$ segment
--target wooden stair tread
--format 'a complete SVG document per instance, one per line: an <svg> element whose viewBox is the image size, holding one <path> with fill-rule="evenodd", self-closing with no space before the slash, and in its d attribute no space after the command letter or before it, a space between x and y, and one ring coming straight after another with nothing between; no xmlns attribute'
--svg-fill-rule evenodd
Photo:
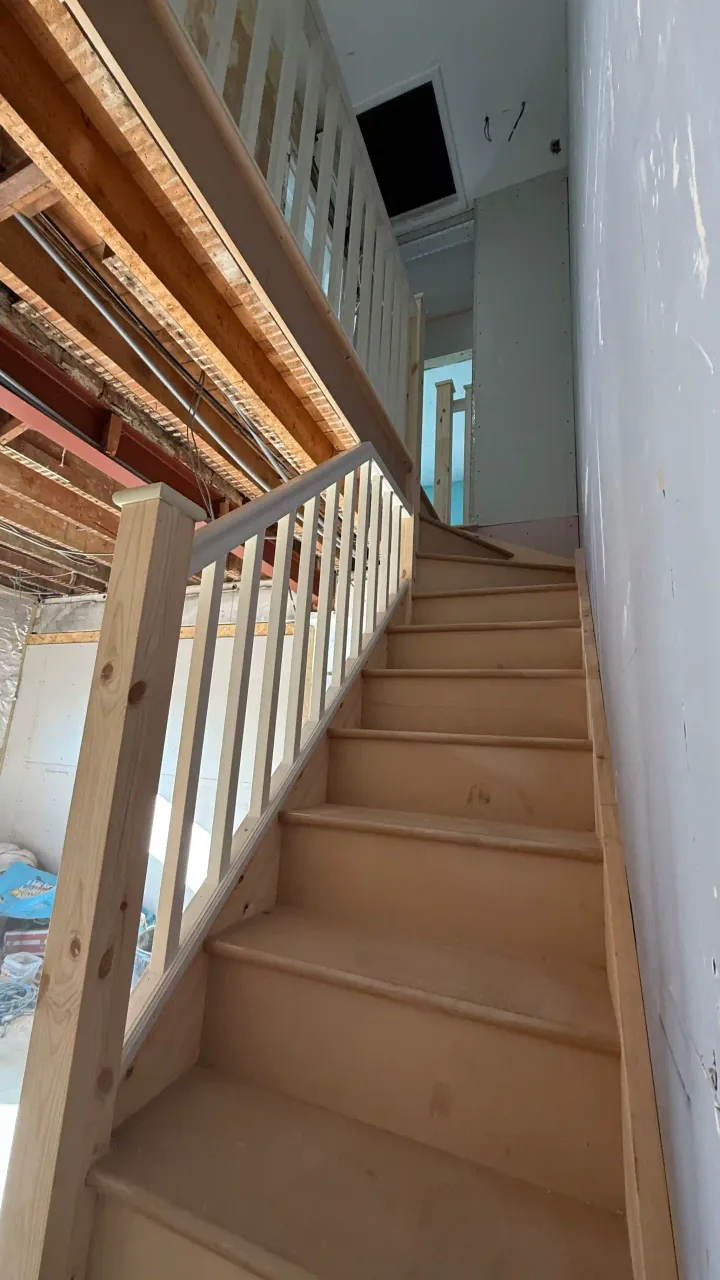
<svg viewBox="0 0 720 1280"><path fill-rule="evenodd" d="M462 1280L480 1275L506 1280L601 1280L608 1276L630 1280L631 1274L624 1217L592 1208L482 1168L458 1158L294 1099L196 1067L116 1132L111 1150L91 1172L92 1185L196 1240L266 1280Z"/></svg>
<svg viewBox="0 0 720 1280"><path fill-rule="evenodd" d="M492 735L479 735L473 734L354 728L329 729L328 734L329 740L385 741L469 747L533 748L587 752L592 751L592 744L589 739L574 738Z"/></svg>
<svg viewBox="0 0 720 1280"><path fill-rule="evenodd" d="M402 1000L512 1030L581 1045L602 1052L617 1052L617 1033L605 970L492 955L379 931L372 934L296 909L284 907L234 927L206 944L211 953L390 998Z"/></svg>
<svg viewBox="0 0 720 1280"><path fill-rule="evenodd" d="M289 824L330 827L409 836L419 839L454 842L559 856L573 857L596 862L602 861L601 849L596 835L592 832L538 827L429 813L408 812L347 805L324 804L316 807L282 812L281 821Z"/></svg>
<svg viewBox="0 0 720 1280"><path fill-rule="evenodd" d="M445 622L397 625L387 627L387 635L406 634L416 634L440 632L492 632L503 631L512 632L562 630L580 631L580 617L576 619L540 620L517 622L494 622L486 623L464 622Z"/></svg>
<svg viewBox="0 0 720 1280"><path fill-rule="evenodd" d="M579 668L547 668L494 668L490 667L472 668L405 668L388 667L363 670L363 678L372 680L385 679L427 678L434 679L440 678L457 679L467 678L486 679L584 679L584 672Z"/></svg>
<svg viewBox="0 0 720 1280"><path fill-rule="evenodd" d="M491 558L467 556L435 552L418 552L416 560L435 560L465 563L479 565L501 566L508 569L519 568L541 569L550 573L556 573L570 576L574 582L575 572L574 567L555 564L546 564L520 558L503 561Z"/></svg>
<svg viewBox="0 0 720 1280"><path fill-rule="evenodd" d="M517 586L470 588L460 588L437 591L413 591L413 600L438 599L448 599L456 597L493 596L521 595L526 593L569 592L577 592L577 586L575 582L563 583L553 583L529 584Z"/></svg>

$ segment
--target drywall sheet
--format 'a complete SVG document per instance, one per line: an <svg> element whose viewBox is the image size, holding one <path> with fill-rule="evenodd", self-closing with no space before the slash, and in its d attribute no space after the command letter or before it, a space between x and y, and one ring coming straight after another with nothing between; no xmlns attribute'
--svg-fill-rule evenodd
<svg viewBox="0 0 720 1280"><path fill-rule="evenodd" d="M576 0L569 7L572 231L576 336L579 475L583 525L650 1037L681 1269L687 1280L720 1278L720 1096L717 1083L720 1058L720 591L718 587L720 440L720 7L716 0L628 0Z"/></svg>
<svg viewBox="0 0 720 1280"><path fill-rule="evenodd" d="M472 454L471 522L486 525L545 520L577 515L566 173L559 172L505 189L475 203L474 435Z"/></svg>

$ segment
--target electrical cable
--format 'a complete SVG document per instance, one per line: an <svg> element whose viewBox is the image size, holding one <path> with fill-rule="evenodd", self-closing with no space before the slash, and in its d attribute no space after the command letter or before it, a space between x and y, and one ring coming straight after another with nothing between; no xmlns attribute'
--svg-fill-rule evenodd
<svg viewBox="0 0 720 1280"><path fill-rule="evenodd" d="M526 107L526 101L523 101L521 107L519 114L508 137L508 142L511 141L518 126L524 114Z"/></svg>

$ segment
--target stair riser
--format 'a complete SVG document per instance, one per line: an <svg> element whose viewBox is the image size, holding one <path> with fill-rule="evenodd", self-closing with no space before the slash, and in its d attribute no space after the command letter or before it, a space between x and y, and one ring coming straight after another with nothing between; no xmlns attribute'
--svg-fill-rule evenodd
<svg viewBox="0 0 720 1280"><path fill-rule="evenodd" d="M595 827L591 752L537 747L507 747L370 739L331 739L327 802L415 812L433 813L578 830L591 830Z"/></svg>
<svg viewBox="0 0 720 1280"><path fill-rule="evenodd" d="M258 1280L258 1274L228 1260L209 1249L121 1204L112 1197L102 1197L94 1228L91 1256L86 1280L159 1280L170 1277L175 1280Z"/></svg>
<svg viewBox="0 0 720 1280"><path fill-rule="evenodd" d="M464 560L434 559L419 558L416 563L416 589L421 592L498 586L519 586L531 584L565 584L574 580L570 571L550 569L544 566L524 567L499 562L495 564L471 564Z"/></svg>
<svg viewBox="0 0 720 1280"><path fill-rule="evenodd" d="M390 633L388 637L388 666L428 670L445 668L526 669L579 669L582 661L580 629L576 627L520 630L400 632Z"/></svg>
<svg viewBox="0 0 720 1280"><path fill-rule="evenodd" d="M212 961L201 1057L204 1063L506 1173L604 1207L620 1209L623 1202L618 1059L294 974L216 957Z"/></svg>
<svg viewBox="0 0 720 1280"><path fill-rule="evenodd" d="M483 559L492 558L506 563L509 557L496 549L475 542L471 539L454 533L450 530L421 520L420 524L419 549L421 553L430 554L436 553L450 555L476 556Z"/></svg>
<svg viewBox="0 0 720 1280"><path fill-rule="evenodd" d="M470 596L445 596L434 599L414 598L412 620L415 624L448 623L488 623L556 620L579 620L578 597L576 591L552 590L504 595Z"/></svg>
<svg viewBox="0 0 720 1280"><path fill-rule="evenodd" d="M362 726L366 728L548 737L587 737L586 687L581 679L527 678L395 677L389 675L363 681Z"/></svg>
<svg viewBox="0 0 720 1280"><path fill-rule="evenodd" d="M436 941L445 944L530 959L556 960L601 967L605 962L602 869L600 864L492 848L339 829L287 825L283 827L278 902L353 926Z"/></svg>

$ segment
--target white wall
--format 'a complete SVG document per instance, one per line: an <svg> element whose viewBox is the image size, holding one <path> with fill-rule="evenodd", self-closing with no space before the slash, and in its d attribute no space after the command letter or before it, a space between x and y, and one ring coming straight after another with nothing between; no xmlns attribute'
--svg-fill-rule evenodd
<svg viewBox="0 0 720 1280"><path fill-rule="evenodd" d="M426 317L425 350L426 360L432 360L470 350L473 343L473 283L474 253L472 241L467 241L408 261L406 267L412 292L423 295Z"/></svg>
<svg viewBox="0 0 720 1280"><path fill-rule="evenodd" d="M475 323L474 368L475 427L471 507L473 521L486 526L561 520L577 515L566 174L554 173L501 191L477 202L475 212Z"/></svg>
<svg viewBox="0 0 720 1280"><path fill-rule="evenodd" d="M718 588L720 439L720 12L717 1L575 0L570 9L572 227L576 324L579 472L583 520L608 715L673 1209L683 1275L689 1280L720 1278L720 1101L716 1075L720 1049L720 739L720 592Z"/></svg>

